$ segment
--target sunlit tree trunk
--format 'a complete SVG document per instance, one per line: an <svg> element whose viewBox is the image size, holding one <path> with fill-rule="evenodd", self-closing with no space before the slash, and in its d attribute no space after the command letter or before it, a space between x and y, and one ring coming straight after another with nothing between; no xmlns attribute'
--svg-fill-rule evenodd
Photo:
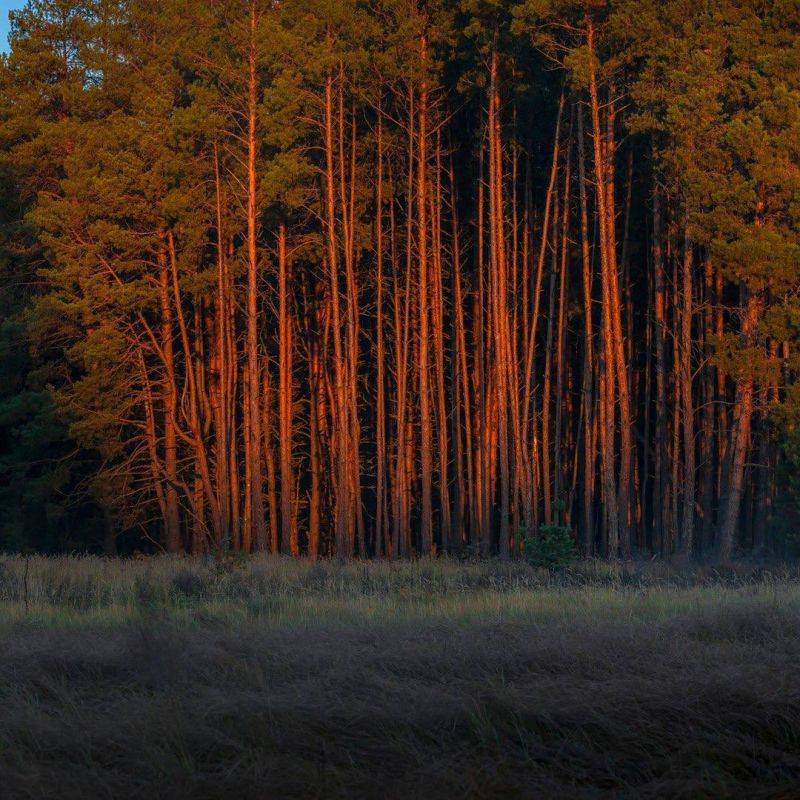
<svg viewBox="0 0 800 800"><path fill-rule="evenodd" d="M249 483L247 489L250 500L250 539L255 550L267 549L267 537L263 495L262 442L260 396L260 381L258 335L259 318L258 309L258 264L257 241L258 232L257 209L257 96L258 88L256 39L257 35L257 22L256 3L251 1L250 26L250 39L248 52L247 161L247 288L246 311L247 324L246 347L249 412L249 437L245 451L248 464Z"/></svg>
<svg viewBox="0 0 800 800"><path fill-rule="evenodd" d="M384 200L383 177L383 113L379 103L377 118L377 165L376 208L375 230L376 272L376 369L377 373L376 454L376 497L375 520L375 557L380 559L383 554L385 545L384 538L386 527L386 440L385 359L384 312L384 249L383 206Z"/></svg>
<svg viewBox="0 0 800 800"><path fill-rule="evenodd" d="M734 420L731 431L730 462L726 500L719 536L719 558L723 563L729 561L732 557L744 488L744 477L745 465L750 445L751 426L754 406L754 378L750 364L743 368L743 374L737 382ZM742 293L745 297L742 305L743 317L742 321L741 338L745 346L753 346L755 342L756 328L762 305L761 296L742 287Z"/></svg>
<svg viewBox="0 0 800 800"><path fill-rule="evenodd" d="M510 366L508 340L509 325L508 316L508 296L503 184L503 162L500 111L501 106L498 85L498 60L496 50L492 55L491 66L488 127L490 164L489 177L490 212L492 317L494 340L494 376L496 399L498 454L500 473L500 502L499 507L498 550L501 558L508 558L510 542L510 489L509 382Z"/></svg>
<svg viewBox="0 0 800 800"><path fill-rule="evenodd" d="M593 433L595 428L594 377L594 355L593 298L593 279L589 237L588 208L583 110L582 106L578 105L577 123L581 232L581 255L582 273L584 334L584 363L582 389L582 399L584 408L583 477L583 554L588 557L592 555L594 544L593 514L595 465L596 461L595 444Z"/></svg>
<svg viewBox="0 0 800 800"><path fill-rule="evenodd" d="M446 400L445 346L445 312L443 266L442 229L441 213L443 204L442 189L441 136L437 131L436 154L435 158L436 176L434 184L435 191L431 192L432 263L433 270L431 286L434 295L432 303L433 337L435 352L435 388L437 411L437 431L438 435L440 530L441 551L445 554L449 553L452 531L448 460L449 460L448 415Z"/></svg>
<svg viewBox="0 0 800 800"><path fill-rule="evenodd" d="M417 238L418 278L417 282L419 334L418 341L418 380L420 435L420 470L421 492L420 527L420 547L423 554L433 554L434 548L432 521L432 435L429 376L429 301L428 290L430 278L428 264L428 231L427 204L428 118L428 82L423 78L420 87L417 113L418 125L417 139L418 145L416 178L417 184ZM427 59L427 39L423 36L420 41L420 52L422 64L425 70Z"/></svg>
<svg viewBox="0 0 800 800"><path fill-rule="evenodd" d="M161 312L161 347L163 354L164 379L162 383L162 390L164 410L162 424L163 428L164 470L164 544L167 551L172 553L179 552L182 546L181 541L178 499L177 440L176 427L177 411L177 395L174 350L172 305L170 299L170 282L166 253L163 249L159 254L159 300Z"/></svg>
<svg viewBox="0 0 800 800"><path fill-rule="evenodd" d="M279 438L281 532L281 550L293 556L299 555L299 546L294 497L295 489L295 481L293 465L293 419L294 407L293 374L293 340L292 319L289 308L288 285L289 280L287 259L285 226L281 224L278 230L277 245L278 257L279 331Z"/></svg>
<svg viewBox="0 0 800 800"><path fill-rule="evenodd" d="M333 342L334 378L334 402L331 410L333 422L333 440L331 444L335 461L334 489L335 501L334 513L335 537L335 552L339 558L348 557L351 551L352 533L352 509L350 501L350 485L348 471L349 433L349 414L347 410L346 387L346 369L342 336L342 326L338 269L339 260L336 228L333 99L333 77L329 74L326 79L324 113L325 161L325 190L327 261L332 322L331 334Z"/></svg>

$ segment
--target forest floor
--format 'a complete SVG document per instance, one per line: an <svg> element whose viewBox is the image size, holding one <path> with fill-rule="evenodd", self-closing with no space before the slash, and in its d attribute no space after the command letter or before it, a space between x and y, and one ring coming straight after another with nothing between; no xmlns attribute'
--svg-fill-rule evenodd
<svg viewBox="0 0 800 800"><path fill-rule="evenodd" d="M553 575L520 564L437 562L359 564L307 563L278 559L237 560L48 558L0 557L0 798L44 798L327 798L795 798L800 796L800 568L793 566L676 569L660 563L619 566L590 562Z"/></svg>

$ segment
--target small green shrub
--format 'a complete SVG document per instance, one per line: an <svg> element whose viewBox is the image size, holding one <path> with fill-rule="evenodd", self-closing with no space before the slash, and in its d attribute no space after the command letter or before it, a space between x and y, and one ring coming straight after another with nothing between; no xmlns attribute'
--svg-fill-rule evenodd
<svg viewBox="0 0 800 800"><path fill-rule="evenodd" d="M565 567L575 562L578 556L570 527L560 524L557 515L554 523L549 525L540 525L537 533L524 531L522 536L524 557L532 566L552 569Z"/></svg>

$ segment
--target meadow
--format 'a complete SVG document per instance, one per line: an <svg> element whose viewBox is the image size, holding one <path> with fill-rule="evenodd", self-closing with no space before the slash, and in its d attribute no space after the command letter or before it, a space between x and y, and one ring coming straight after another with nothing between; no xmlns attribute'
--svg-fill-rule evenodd
<svg viewBox="0 0 800 800"><path fill-rule="evenodd" d="M522 563L435 561L388 563L307 562L285 559L92 558L0 556L0 796L4 798L514 798L797 797L800 774L800 571L795 565L744 565L721 570L663 564L586 562L558 572L538 571Z"/></svg>

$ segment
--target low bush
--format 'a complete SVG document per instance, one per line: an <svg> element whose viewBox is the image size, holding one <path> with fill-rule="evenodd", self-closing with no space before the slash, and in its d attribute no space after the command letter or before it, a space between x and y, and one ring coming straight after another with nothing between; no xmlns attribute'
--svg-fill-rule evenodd
<svg viewBox="0 0 800 800"><path fill-rule="evenodd" d="M571 529L567 526L560 524L556 517L555 523L548 525L541 525L536 533L523 532L523 554L528 563L535 567L551 569L565 568L577 561L578 555Z"/></svg>

